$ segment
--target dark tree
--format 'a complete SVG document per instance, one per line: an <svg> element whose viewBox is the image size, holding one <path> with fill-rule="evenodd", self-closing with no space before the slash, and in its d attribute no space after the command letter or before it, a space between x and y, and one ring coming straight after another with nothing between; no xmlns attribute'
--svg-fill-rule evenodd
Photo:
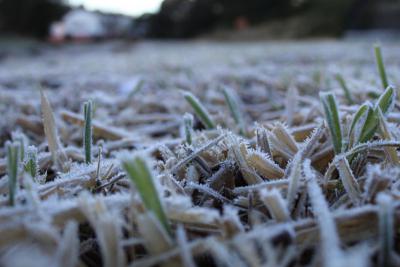
<svg viewBox="0 0 400 267"><path fill-rule="evenodd" d="M150 21L152 37L163 37L174 38L191 37L210 30L216 26L229 28L233 26L236 19L242 16L252 24L256 24L267 20L286 17L293 13L297 8L293 6L291 0L197 0L165 0L162 5L159 13L153 16Z"/></svg>
<svg viewBox="0 0 400 267"><path fill-rule="evenodd" d="M0 32L33 36L38 37L44 37L48 34L49 26L52 22L59 19L68 11L69 7L60 0L2 0L0 3Z"/></svg>
<svg viewBox="0 0 400 267"><path fill-rule="evenodd" d="M347 29L352 28L381 28L400 29L400 4L398 0L164 0L159 13L149 17L149 32L151 37L172 38L180 38L191 37L211 30L215 27L222 28L232 28L239 19L250 25L256 25L260 23L267 26L269 22L280 26L274 31L283 33L283 36L296 37L319 36L339 36Z"/></svg>

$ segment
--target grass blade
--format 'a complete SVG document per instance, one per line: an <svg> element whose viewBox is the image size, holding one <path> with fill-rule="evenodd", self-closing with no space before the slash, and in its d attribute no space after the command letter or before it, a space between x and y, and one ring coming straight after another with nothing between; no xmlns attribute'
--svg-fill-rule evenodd
<svg viewBox="0 0 400 267"><path fill-rule="evenodd" d="M33 179L35 179L38 173L38 167L37 148L34 146L29 146L27 149L26 161L24 167L26 172L28 172Z"/></svg>
<svg viewBox="0 0 400 267"><path fill-rule="evenodd" d="M335 77L339 84L343 90L347 101L350 105L354 104L354 101L351 95L349 88L348 88L346 83L342 75L338 74Z"/></svg>
<svg viewBox="0 0 400 267"><path fill-rule="evenodd" d="M255 170L249 166L246 160L246 156L247 151L246 144L236 136L232 134L228 134L228 145L230 149L230 153L232 154L233 158L236 162L239 167L240 171L241 172L246 183L250 185L260 183L264 180L255 172Z"/></svg>
<svg viewBox="0 0 400 267"><path fill-rule="evenodd" d="M43 122L45 135L48 142L48 146L52 157L53 163L58 168L64 171L67 171L69 167L68 164L68 159L61 145L57 131L57 129L53 111L46 95L43 90L40 90L41 96L41 106L43 118Z"/></svg>
<svg viewBox="0 0 400 267"><path fill-rule="evenodd" d="M183 92L184 97L188 103L189 103L204 126L209 129L212 129L216 127L214 122L211 117L211 116L206 109L197 98L192 93L188 92Z"/></svg>
<svg viewBox="0 0 400 267"><path fill-rule="evenodd" d="M387 88L389 84L388 81L384 64L382 54L381 49L379 45L375 45L374 48L375 57L378 70L381 80L383 88Z"/></svg>
<svg viewBox="0 0 400 267"><path fill-rule="evenodd" d="M90 101L85 102L84 105L84 135L83 142L85 154L85 163L89 165L92 161L92 101L88 100Z"/></svg>
<svg viewBox="0 0 400 267"><path fill-rule="evenodd" d="M376 112L379 124L380 136L381 134L382 139L387 140L395 140L392 135L390 131L389 126L381 110L378 105L377 110L377 112ZM388 147L384 149L389 159L392 164L398 166L400 165L400 161L397 153L397 149L393 147Z"/></svg>
<svg viewBox="0 0 400 267"><path fill-rule="evenodd" d="M351 124L349 132L349 141L348 148L350 148L354 145L358 143L359 136L361 132L360 131L366 120L368 112L372 105L371 104L367 102L360 106L358 110L354 115Z"/></svg>
<svg viewBox="0 0 400 267"><path fill-rule="evenodd" d="M283 177L284 175L284 170L279 167L281 166L278 165L269 158L267 154L260 152L261 151L251 150L253 151L249 151L247 157L246 155L246 160L249 166L253 167L257 172L263 176L268 179L278 179Z"/></svg>
<svg viewBox="0 0 400 267"><path fill-rule="evenodd" d="M11 143L12 142L8 142L6 143L7 153L7 170L9 182L8 181L9 193L9 204L12 206L16 205L15 204L15 196L17 187L18 169L19 161L20 145L19 144L15 142Z"/></svg>
<svg viewBox="0 0 400 267"><path fill-rule="evenodd" d="M346 157L342 157L337 163L336 166L339 172L339 175L343 185L346 191L354 206L358 206L360 204L361 198L361 191L358 183L351 170L350 166Z"/></svg>
<svg viewBox="0 0 400 267"><path fill-rule="evenodd" d="M393 203L392 205L393 199L388 195L383 193L379 193L377 197L377 201L379 208L379 243L380 241L379 248L380 248L378 261L380 266L394 266L391 261L392 255L392 251L394 247L394 223L393 218L394 214L393 209Z"/></svg>
<svg viewBox="0 0 400 267"><path fill-rule="evenodd" d="M268 135L267 130L263 127L258 125L256 128L256 140L257 144L256 147L263 152L268 154L271 155L271 151L268 139Z"/></svg>
<svg viewBox="0 0 400 267"><path fill-rule="evenodd" d="M191 145L192 144L192 140L193 122L194 118L193 118L192 114L188 113L185 113L183 117L183 124L185 137L187 144Z"/></svg>
<svg viewBox="0 0 400 267"><path fill-rule="evenodd" d="M302 161L301 152L298 152L291 163L292 165L290 171L288 175L289 185L288 184L287 198L286 196L288 209L291 213L295 205L295 201L297 197L299 188L300 182L303 176L301 171L301 167Z"/></svg>
<svg viewBox="0 0 400 267"><path fill-rule="evenodd" d="M153 212L165 229L167 233L171 233L170 227L165 213L154 182L154 178L152 173L148 166L147 162L143 157L139 156L135 156L132 161L126 159L122 160L122 164L128 175L130 179L136 187L140 195L144 205L149 211Z"/></svg>
<svg viewBox="0 0 400 267"><path fill-rule="evenodd" d="M299 94L297 87L293 86L289 87L289 88L286 93L285 100L285 115L288 126L292 126L295 121L296 112L298 112Z"/></svg>
<svg viewBox="0 0 400 267"><path fill-rule="evenodd" d="M134 85L132 89L129 93L127 98L130 99L134 96L144 87L145 83L145 81L141 79L142 80L140 80Z"/></svg>
<svg viewBox="0 0 400 267"><path fill-rule="evenodd" d="M12 132L12 141L15 142L19 143L20 151L19 153L20 161L23 162L25 158L25 153L26 147L27 147L29 142L28 139L23 133L19 132Z"/></svg>
<svg viewBox="0 0 400 267"><path fill-rule="evenodd" d="M263 189L259 191L260 199L268 209L273 219L274 219L279 222L283 222L290 221L290 214L285 201L280 192L275 188L276 189L269 190Z"/></svg>
<svg viewBox="0 0 400 267"><path fill-rule="evenodd" d="M366 142L372 138L376 131L377 127L376 115L372 106L370 105L369 105L365 116L365 120L363 120L363 123L359 125L361 130L358 136L358 139L353 145Z"/></svg>
<svg viewBox="0 0 400 267"><path fill-rule="evenodd" d="M330 212L328 204L319 184L318 186L317 179L315 174L311 168L311 163L309 159L306 159L303 165L304 173L308 177L307 184L307 189L309 196L313 212L317 219L320 229L321 246L323 259L323 266L342 266L334 263L341 260L342 252L340 248L340 242L336 225L333 217L331 212Z"/></svg>
<svg viewBox="0 0 400 267"><path fill-rule="evenodd" d="M336 101L334 95L331 93L320 93L320 97L323 107L325 115L326 120L329 128L332 141L335 153L336 154L340 154L342 151L343 142L342 139L342 132L339 117Z"/></svg>
<svg viewBox="0 0 400 267"><path fill-rule="evenodd" d="M387 114L393 109L396 97L396 94L394 89L390 86L388 86L382 95L381 95L377 101L376 107L380 106L378 107L383 111L381 112L385 115Z"/></svg>
<svg viewBox="0 0 400 267"><path fill-rule="evenodd" d="M226 88L223 88L222 90L226 103L227 103L232 116L235 122L239 128L239 131L241 135L245 135L245 129L243 117L241 110L240 111L238 100L236 95L230 90Z"/></svg>

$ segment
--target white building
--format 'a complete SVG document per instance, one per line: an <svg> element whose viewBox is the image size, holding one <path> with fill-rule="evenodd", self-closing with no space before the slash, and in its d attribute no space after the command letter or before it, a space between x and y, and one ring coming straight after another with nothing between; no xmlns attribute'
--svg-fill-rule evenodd
<svg viewBox="0 0 400 267"><path fill-rule="evenodd" d="M101 18L97 14L81 9L77 9L71 11L66 14L63 18L64 31L65 35L74 38L87 38L100 37L105 34L105 30L102 25Z"/></svg>

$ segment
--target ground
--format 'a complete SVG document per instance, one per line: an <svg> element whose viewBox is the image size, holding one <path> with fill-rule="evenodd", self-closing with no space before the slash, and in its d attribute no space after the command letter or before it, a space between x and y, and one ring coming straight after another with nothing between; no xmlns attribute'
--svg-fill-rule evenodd
<svg viewBox="0 0 400 267"><path fill-rule="evenodd" d="M202 266L220 264L224 266L284 266L297 265L328 266L330 261L343 266L341 260L352 260L352 266L365 266L366 262L379 266L389 254L389 264L397 263L398 238L390 230L397 221L398 171L393 165L399 164L397 153L393 148L400 137L398 107L393 89L385 90L375 63L374 42L360 39L335 40L222 42L201 40L182 42L143 41L53 45L30 42L11 41L0 45L0 177L0 237L0 261L2 266L26 266L26 257L36 257L35 266L95 266L102 263L106 266L150 266L157 264L172 266ZM5 141L13 139L16 146L23 140L24 158L18 170L15 204L10 207L9 166ZM362 141L358 131L364 131L366 116L356 121L354 114L363 102L380 103L381 99L391 99L381 105L383 120L374 119L372 136ZM159 199L166 214L146 202L135 173L129 173L129 166L138 167L143 159L157 188L150 199ZM337 141L318 92L333 92L338 106L343 143L338 153L333 141ZM399 85L400 55L399 42L393 41L381 43L389 84ZM92 164L85 164L83 103L89 100L93 102L93 129ZM195 94L208 112L215 130L186 100L192 96L183 92ZM29 158L28 151L37 151L37 171L31 179L23 170ZM349 98L338 81L338 74L343 78L350 93ZM388 242L388 246L374 246L375 242ZM366 148L360 144L368 141L374 142ZM353 121L358 129L353 132L350 125ZM189 146L188 133L194 142ZM384 93L387 98L376 99Z"/></svg>

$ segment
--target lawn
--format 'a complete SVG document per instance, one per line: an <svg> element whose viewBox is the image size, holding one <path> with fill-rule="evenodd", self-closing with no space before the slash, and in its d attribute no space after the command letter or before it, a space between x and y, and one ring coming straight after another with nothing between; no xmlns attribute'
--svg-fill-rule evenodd
<svg viewBox="0 0 400 267"><path fill-rule="evenodd" d="M116 42L54 46L37 43L26 45L10 42L2 47L0 61L0 266L7 266L267 266L400 266L398 234L400 197L400 162L398 151L400 144L400 108L398 92L400 61L400 48L396 41L380 44L358 40L322 40L291 42L210 42L199 40L187 42Z"/></svg>

